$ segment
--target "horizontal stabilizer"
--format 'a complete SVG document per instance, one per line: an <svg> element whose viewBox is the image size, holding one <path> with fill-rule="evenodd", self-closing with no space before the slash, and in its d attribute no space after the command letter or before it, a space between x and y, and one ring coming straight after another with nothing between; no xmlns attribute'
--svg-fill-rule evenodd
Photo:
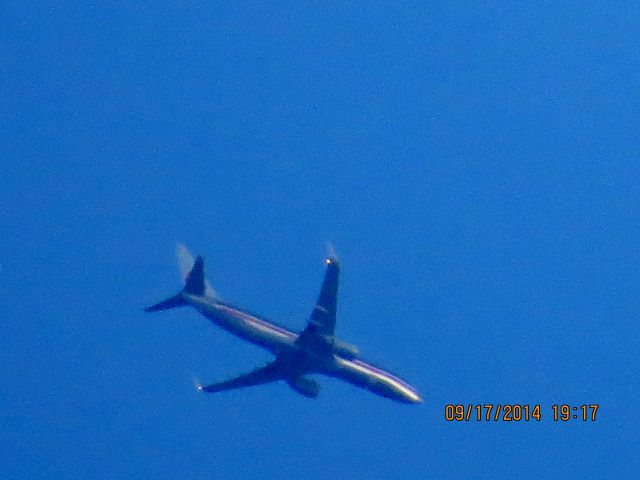
<svg viewBox="0 0 640 480"><path fill-rule="evenodd" d="M181 293L156 304L145 308L144 311L147 312L152 312L171 309L177 307L187 305L183 298Z"/></svg>

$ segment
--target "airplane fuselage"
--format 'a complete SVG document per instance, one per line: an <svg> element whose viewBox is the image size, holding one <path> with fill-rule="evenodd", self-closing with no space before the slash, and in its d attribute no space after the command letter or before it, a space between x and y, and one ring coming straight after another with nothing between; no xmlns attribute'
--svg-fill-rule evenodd
<svg viewBox="0 0 640 480"><path fill-rule="evenodd" d="M312 348L299 341L299 334L232 306L207 297L193 295L183 292L182 297L186 303L192 306L204 316L217 325L231 333L249 342L268 350L276 356L296 358L296 362L291 362L293 368L292 375L321 374L337 378L381 396L405 403L417 403L423 401L418 393L408 384L390 373L360 359L354 354L342 355L333 348Z"/></svg>

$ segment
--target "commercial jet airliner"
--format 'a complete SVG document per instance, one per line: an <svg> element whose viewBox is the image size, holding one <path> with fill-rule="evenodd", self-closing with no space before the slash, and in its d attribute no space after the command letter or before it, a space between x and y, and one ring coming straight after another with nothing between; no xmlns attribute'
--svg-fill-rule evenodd
<svg viewBox="0 0 640 480"><path fill-rule="evenodd" d="M245 340L268 350L276 357L272 362L241 376L207 386L199 385L197 390L212 393L284 380L295 391L309 398L318 397L320 385L306 375L319 374L337 378L370 391L375 394L405 403L421 403L422 399L415 389L399 378L361 359L357 348L336 339L335 332L338 282L340 267L336 254L330 253L326 259L326 273L317 302L311 314L310 321L302 332L296 333L221 301L205 279L203 258L199 256L194 260L185 247L178 245L178 255L185 281L184 289L175 296L146 308L147 313L182 306L191 306L214 323Z"/></svg>

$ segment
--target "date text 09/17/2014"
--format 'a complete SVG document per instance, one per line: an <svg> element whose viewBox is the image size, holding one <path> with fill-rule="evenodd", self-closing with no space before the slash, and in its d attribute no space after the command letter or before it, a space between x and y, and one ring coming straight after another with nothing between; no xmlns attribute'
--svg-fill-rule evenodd
<svg viewBox="0 0 640 480"><path fill-rule="evenodd" d="M445 404L445 420L450 422L477 421L502 421L506 422L517 421L541 421L545 416L541 404L488 404ZM569 404L555 404L550 407L551 418L555 421L567 422L571 420L587 421L595 422L599 404L583 404L573 406Z"/></svg>

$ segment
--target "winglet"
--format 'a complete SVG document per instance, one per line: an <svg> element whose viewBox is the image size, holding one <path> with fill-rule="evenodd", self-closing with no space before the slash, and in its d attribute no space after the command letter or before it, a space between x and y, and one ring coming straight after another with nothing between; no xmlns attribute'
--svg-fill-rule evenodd
<svg viewBox="0 0 640 480"><path fill-rule="evenodd" d="M326 265L335 264L339 262L339 260L336 253L334 248L331 242L328 242L327 247L327 254L325 260Z"/></svg>

